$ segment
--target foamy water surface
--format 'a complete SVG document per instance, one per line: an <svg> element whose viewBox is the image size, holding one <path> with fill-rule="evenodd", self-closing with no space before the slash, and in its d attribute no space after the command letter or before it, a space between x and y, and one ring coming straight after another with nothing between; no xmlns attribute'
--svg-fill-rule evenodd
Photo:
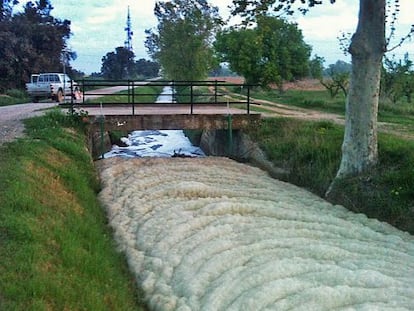
<svg viewBox="0 0 414 311"><path fill-rule="evenodd" d="M119 247L126 254L130 267L144 291L150 307L154 310L414 310L414 238L388 225L348 211L342 207L332 205L304 190L271 178L259 169L224 158L205 157L196 159L174 158L106 159L98 163L104 187L99 195L105 207Z"/></svg>
<svg viewBox="0 0 414 311"><path fill-rule="evenodd" d="M198 147L193 145L188 138L187 138L182 130L148 130L146 131L134 131L128 134L128 137L124 137L121 139L126 146L125 147L121 147L114 145L111 151L107 152L104 156L105 158L116 157L169 157L176 155L194 157L205 156L204 152Z"/></svg>

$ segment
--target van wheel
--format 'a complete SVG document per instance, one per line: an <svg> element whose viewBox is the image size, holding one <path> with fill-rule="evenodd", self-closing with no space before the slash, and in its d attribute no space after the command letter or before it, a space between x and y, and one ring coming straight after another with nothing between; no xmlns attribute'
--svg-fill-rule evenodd
<svg viewBox="0 0 414 311"><path fill-rule="evenodd" d="M56 101L60 103L62 103L64 99L63 92L62 90L58 90L56 97Z"/></svg>

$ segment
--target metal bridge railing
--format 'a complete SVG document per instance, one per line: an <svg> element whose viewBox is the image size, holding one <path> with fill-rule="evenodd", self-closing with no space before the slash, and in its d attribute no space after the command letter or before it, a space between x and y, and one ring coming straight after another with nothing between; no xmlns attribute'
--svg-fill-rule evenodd
<svg viewBox="0 0 414 311"><path fill-rule="evenodd" d="M226 105L229 107L237 105L238 108L245 107L247 114L250 114L250 107L251 101L250 92L253 85L232 83L228 83L220 80L194 81L166 81L162 80L152 81L120 80L82 80L77 82L82 91L82 97L81 104L71 100L72 110L74 105L80 105L85 107L97 105L130 105L132 108L132 114L135 115L135 105L165 105L170 104L189 105L190 113L193 114L195 105ZM103 93L102 89L109 87L120 87L124 92L110 93ZM156 102L153 98L161 94L163 89L170 87L171 91L162 95L166 100ZM110 99L106 101L104 97L116 95L122 99L112 103ZM154 88L154 92L142 92L139 88L143 86L149 86ZM102 100L97 99L93 100L87 99L98 95Z"/></svg>

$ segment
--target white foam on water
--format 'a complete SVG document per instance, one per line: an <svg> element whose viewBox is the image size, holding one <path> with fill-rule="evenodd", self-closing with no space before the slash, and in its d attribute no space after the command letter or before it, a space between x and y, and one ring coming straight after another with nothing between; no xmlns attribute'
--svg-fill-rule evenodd
<svg viewBox="0 0 414 311"><path fill-rule="evenodd" d="M259 169L224 158L205 157L192 159L176 158L107 159L98 162L103 185L100 197L105 207L119 247L126 254L130 268L136 275L137 281L144 290L150 309L158 310L414 310L414 237L386 224L349 211L340 206L335 206L300 188L271 178Z"/></svg>
<svg viewBox="0 0 414 311"><path fill-rule="evenodd" d="M125 147L121 147L114 145L111 151L105 153L104 157L107 158L118 156L123 157L170 157L178 154L186 156L206 156L200 148L193 145L181 130L152 130L150 131L133 131L128 136L122 139L127 146Z"/></svg>

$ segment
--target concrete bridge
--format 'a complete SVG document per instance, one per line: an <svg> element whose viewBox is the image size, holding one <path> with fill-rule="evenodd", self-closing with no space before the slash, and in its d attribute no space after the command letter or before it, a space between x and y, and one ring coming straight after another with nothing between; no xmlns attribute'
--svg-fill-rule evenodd
<svg viewBox="0 0 414 311"><path fill-rule="evenodd" d="M113 81L108 81L109 88L101 88L93 91L85 92L80 103L72 103L72 109L78 109L87 112L90 119L92 133L99 130L112 131L152 130L183 129L241 129L251 125L260 119L260 114L250 112L250 86L242 84L231 84L215 80L213 81L161 81L151 82L152 87L170 87L173 91L162 94L162 100L155 102L144 102L144 97L149 94L141 94L136 90L149 82L139 81L119 81L115 87ZM87 99L113 95L107 90L124 90L123 94L125 101L121 103L112 103L105 101L104 104L90 103ZM80 87L84 90L93 87L105 85L103 81L83 81ZM243 90L247 94L236 99L229 95L228 88ZM176 97L180 97L180 103L176 102Z"/></svg>
<svg viewBox="0 0 414 311"><path fill-rule="evenodd" d="M260 120L260 113L250 113L250 86L239 84L231 84L215 81L165 82L152 82L150 86L175 87L168 94L162 93L162 101L144 102L145 98L140 100L140 95L148 96L150 94L140 94L136 89L142 87L143 82L137 83L129 81L125 84L114 86L114 81L110 81L109 88L101 88L88 92L84 92L81 102L76 102L72 99L70 109L86 112L89 120L90 142L94 156L98 156L111 146L108 133L116 131L129 132L136 130L227 130L229 137L229 145L232 144L232 132L252 126ZM118 90L124 89L125 102L119 103L119 101L111 103L106 100L97 103L96 99L103 96L111 96L110 90ZM229 88L233 90L243 90L245 94L237 96L236 100L230 94ZM84 84L80 86L84 90L91 86ZM174 100L180 96L179 104ZM87 99L92 97L96 101L91 101Z"/></svg>
<svg viewBox="0 0 414 311"><path fill-rule="evenodd" d="M91 130L95 132L100 130L103 127L105 131L120 131L147 130L164 130L197 129L206 129L210 130L215 129L242 129L252 125L260 119L260 114L243 115L239 114L187 114L154 114L148 115L116 115L94 116L91 120Z"/></svg>

